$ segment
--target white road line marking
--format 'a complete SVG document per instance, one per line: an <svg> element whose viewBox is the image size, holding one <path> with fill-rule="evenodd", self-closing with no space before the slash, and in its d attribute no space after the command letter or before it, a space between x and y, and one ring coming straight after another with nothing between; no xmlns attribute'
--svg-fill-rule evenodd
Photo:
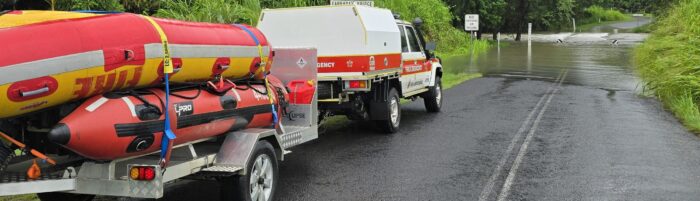
<svg viewBox="0 0 700 201"><path fill-rule="evenodd" d="M544 113L547 109L551 101L555 95L559 90L565 78L569 71L567 71L559 82L557 87L554 92L550 95L542 109L540 111L522 145L515 160L503 185L503 187L497 199L499 201L505 201L509 195L509 193L519 167L522 162L531 141L536 131L539 124Z"/></svg>
<svg viewBox="0 0 700 201"><path fill-rule="evenodd" d="M122 99L126 104L128 107L130 111L132 116L134 117L138 116L136 114L135 107L132 101L127 97L122 97Z"/></svg>
<svg viewBox="0 0 700 201"><path fill-rule="evenodd" d="M84 109L87 110L88 112L92 112L99 108L101 106L108 101L108 99L103 97L102 97L101 98L97 100L91 104L87 107Z"/></svg>
<svg viewBox="0 0 700 201"><path fill-rule="evenodd" d="M528 115L515 135L499 163L498 163L496 168L487 182L479 197L479 201L486 201L491 194L494 185L499 176L511 155L517 143L523 134L526 130L532 119L548 95L549 96L553 91L553 87L549 87L547 91L539 100L535 106L532 110ZM561 71L555 81L557 83L564 73Z"/></svg>

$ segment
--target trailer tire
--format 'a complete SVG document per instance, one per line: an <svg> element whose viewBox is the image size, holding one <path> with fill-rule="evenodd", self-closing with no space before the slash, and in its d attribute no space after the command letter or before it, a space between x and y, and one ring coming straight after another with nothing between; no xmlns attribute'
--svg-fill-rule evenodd
<svg viewBox="0 0 700 201"><path fill-rule="evenodd" d="M248 171L246 175L239 175L227 177L222 180L221 196L221 200L230 201L254 201L259 200L252 194L256 191L258 196L267 196L261 200L269 201L273 201L277 183L278 166L274 148L269 142L265 141L257 142L249 160L246 165ZM251 182L251 179L254 179L258 181Z"/></svg>
<svg viewBox="0 0 700 201"><path fill-rule="evenodd" d="M4 172L6 168L9 164L9 162L13 159L15 155L14 150L13 150L0 141L0 176L3 176Z"/></svg>
<svg viewBox="0 0 700 201"><path fill-rule="evenodd" d="M442 103L443 105L442 90L442 86L441 79L440 77L436 77L435 84L435 86L431 87L429 87L429 91L425 92L424 97L423 95L424 103L426 110L430 113L437 113L441 111Z"/></svg>
<svg viewBox="0 0 700 201"><path fill-rule="evenodd" d="M51 192L49 193L38 193L37 196L41 201L90 201L94 199L95 195L83 194L75 194L67 193L55 192Z"/></svg>
<svg viewBox="0 0 700 201"><path fill-rule="evenodd" d="M395 88L391 88L389 92L388 100L386 102L384 106L386 109L388 118L385 120L380 120L376 121L377 126L382 129L384 133L391 134L396 133L399 129L401 118L401 113L400 98L398 93Z"/></svg>

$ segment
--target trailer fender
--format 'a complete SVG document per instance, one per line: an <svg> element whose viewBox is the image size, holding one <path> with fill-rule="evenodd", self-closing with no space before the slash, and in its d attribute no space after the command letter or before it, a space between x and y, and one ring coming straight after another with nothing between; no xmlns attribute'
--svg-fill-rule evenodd
<svg viewBox="0 0 700 201"><path fill-rule="evenodd" d="M281 157L283 155L278 147L281 147L275 135L276 131L273 129L247 129L245 130L236 132L232 132L226 135L225 139L214 161L214 166L219 167L226 167L234 169L240 169L240 174L245 176L248 172L246 164L250 158L256 144L259 140L270 139L275 139L273 140L266 140L276 148L276 154Z"/></svg>

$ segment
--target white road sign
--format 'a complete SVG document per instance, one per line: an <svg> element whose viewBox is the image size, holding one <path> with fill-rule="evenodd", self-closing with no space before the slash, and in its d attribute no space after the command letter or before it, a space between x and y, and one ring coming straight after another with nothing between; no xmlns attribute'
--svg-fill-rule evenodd
<svg viewBox="0 0 700 201"><path fill-rule="evenodd" d="M477 14L466 14L464 20L465 18L465 30L468 31L478 31L479 29L479 15Z"/></svg>

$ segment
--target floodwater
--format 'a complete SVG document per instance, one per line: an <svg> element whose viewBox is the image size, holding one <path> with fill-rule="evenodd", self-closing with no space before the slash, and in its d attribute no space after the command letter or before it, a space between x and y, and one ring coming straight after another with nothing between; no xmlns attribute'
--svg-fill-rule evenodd
<svg viewBox="0 0 700 201"><path fill-rule="evenodd" d="M447 71L476 72L482 73L486 77L500 77L520 79L549 80L555 80L563 68L569 70L569 76L566 81L567 84L582 85L612 90L636 91L641 90L640 81L635 74L632 60L633 48L647 37L643 34L617 34L611 35L607 33L585 33L581 34L565 34L533 35L533 42L516 42L502 43L504 47L493 48L489 51L475 56L465 55L448 58L444 60ZM556 43L557 39L562 39L563 43ZM614 40L618 40L618 44L613 44ZM523 38L527 41L527 35Z"/></svg>

